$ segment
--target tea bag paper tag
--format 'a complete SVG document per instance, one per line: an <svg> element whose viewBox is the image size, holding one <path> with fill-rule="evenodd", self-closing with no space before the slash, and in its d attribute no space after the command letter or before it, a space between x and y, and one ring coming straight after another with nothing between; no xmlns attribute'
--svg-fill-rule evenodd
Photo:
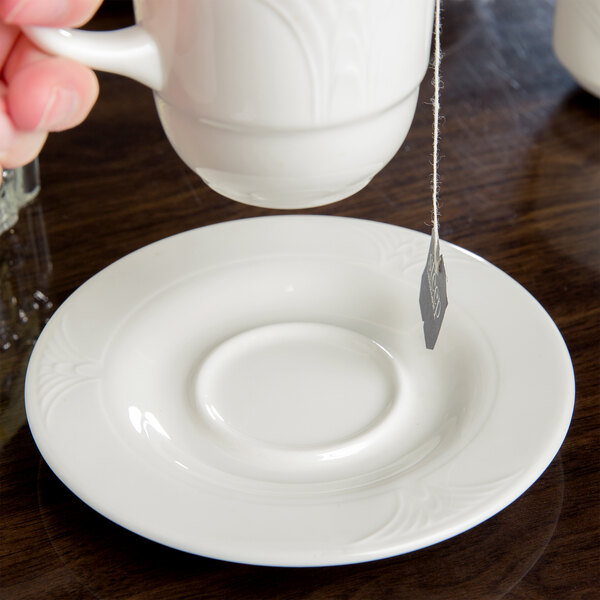
<svg viewBox="0 0 600 600"><path fill-rule="evenodd" d="M421 282L419 301L421 311L426 348L433 349L437 340L448 303L446 283L446 275L443 258L440 252L437 231L433 231L425 268L422 275Z"/></svg>
<svg viewBox="0 0 600 600"><path fill-rule="evenodd" d="M440 92L440 67L441 59L440 36L440 27L441 0L436 0L435 7L434 32L434 95L432 99L433 107L433 167L432 182L433 226L430 245L425 268L421 280L419 301L423 323L425 341L427 349L434 349L439 334L448 303L447 296L447 281L443 258L440 252L438 206L438 160Z"/></svg>

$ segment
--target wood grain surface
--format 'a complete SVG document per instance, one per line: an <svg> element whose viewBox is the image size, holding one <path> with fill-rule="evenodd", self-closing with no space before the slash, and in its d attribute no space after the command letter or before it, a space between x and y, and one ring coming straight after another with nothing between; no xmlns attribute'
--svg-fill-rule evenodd
<svg viewBox="0 0 600 600"><path fill-rule="evenodd" d="M418 552L366 564L318 569L263 568L216 561L179 552L139 537L97 514L68 490L42 460L26 424L23 400L24 375L31 348L44 322L76 287L124 254L172 234L212 223L276 213L231 202L208 189L178 158L163 135L148 88L114 75L100 74L101 97L89 119L77 129L51 136L40 157L43 190L38 199L24 210L14 231L0 237L2 302L16 294L31 310L25 322L15 321L18 338L0 357L0 596L3 600L104 599L181 599L308 600L427 599L591 600L599 597L599 464L600 302L600 102L580 89L555 58L551 46L553 3L546 0L448 0L444 2L441 167L441 237L479 254L509 274L533 294L556 322L571 352L577 384L575 412L566 440L551 466L526 493L499 514L464 534ZM431 88L428 74L409 136L393 161L366 188L350 199L309 212L377 220L427 232L430 227ZM110 29L131 22L128 2L107 2L91 26Z"/></svg>

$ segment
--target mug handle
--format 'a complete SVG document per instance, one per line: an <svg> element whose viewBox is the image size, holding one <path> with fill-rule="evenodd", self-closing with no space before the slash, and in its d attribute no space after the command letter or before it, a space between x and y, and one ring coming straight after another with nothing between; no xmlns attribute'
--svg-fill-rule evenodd
<svg viewBox="0 0 600 600"><path fill-rule="evenodd" d="M43 50L52 54L73 59L94 69L124 75L159 91L165 83L164 72L157 44L149 32L139 25L132 26L112 31L90 31L66 28L24 27L24 32L30 40Z"/></svg>

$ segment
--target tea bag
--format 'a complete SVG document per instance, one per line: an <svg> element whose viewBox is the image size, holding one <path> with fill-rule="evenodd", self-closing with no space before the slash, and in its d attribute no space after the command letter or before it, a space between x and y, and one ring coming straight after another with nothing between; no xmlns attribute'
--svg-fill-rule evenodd
<svg viewBox="0 0 600 600"><path fill-rule="evenodd" d="M446 274L443 259L439 249L439 239L436 230L432 235L425 268L422 276L419 300L422 318L426 348L433 349L437 340L448 303L446 287Z"/></svg>
<svg viewBox="0 0 600 600"><path fill-rule="evenodd" d="M438 164L440 89L440 69L441 59L440 36L440 0L436 0L435 9L434 40L434 80L433 115L433 169L432 180L433 224L430 244L425 268L422 276L419 300L422 318L426 348L430 349L434 348L440 331L448 302L447 296L446 275L443 259L440 251L438 205Z"/></svg>

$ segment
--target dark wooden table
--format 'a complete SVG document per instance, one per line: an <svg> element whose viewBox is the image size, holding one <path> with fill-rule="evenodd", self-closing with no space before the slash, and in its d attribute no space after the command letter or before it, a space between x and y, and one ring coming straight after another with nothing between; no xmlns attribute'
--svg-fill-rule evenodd
<svg viewBox="0 0 600 600"><path fill-rule="evenodd" d="M598 100L580 90L556 59L551 49L552 3L545 0L449 0L445 2L442 112L446 118L442 131L442 237L482 256L508 273L535 295L558 325L571 352L578 386L574 417L561 451L540 479L517 501L483 524L455 538L411 554L365 564L319 569L264 568L227 563L182 553L137 536L97 514L70 492L52 473L37 450L26 422L23 401L24 374L31 348L44 321L72 291L100 269L133 250L171 234L217 222L274 213L236 203L215 194L179 161L161 131L150 90L117 76L101 74L101 98L89 119L76 130L52 136L41 156L43 190L38 199L24 210L14 231L1 237L2 298L16 294L27 318L14 317L18 338L0 356L0 598L8 600L118 598L329 599L586 599L599 598L599 535L598 418L599 412L600 136ZM429 76L409 136L397 156L365 190L342 202L311 211L318 214L354 216L429 231L431 125ZM129 23L130 17L122 2L109 2L94 21L94 27L109 28Z"/></svg>

